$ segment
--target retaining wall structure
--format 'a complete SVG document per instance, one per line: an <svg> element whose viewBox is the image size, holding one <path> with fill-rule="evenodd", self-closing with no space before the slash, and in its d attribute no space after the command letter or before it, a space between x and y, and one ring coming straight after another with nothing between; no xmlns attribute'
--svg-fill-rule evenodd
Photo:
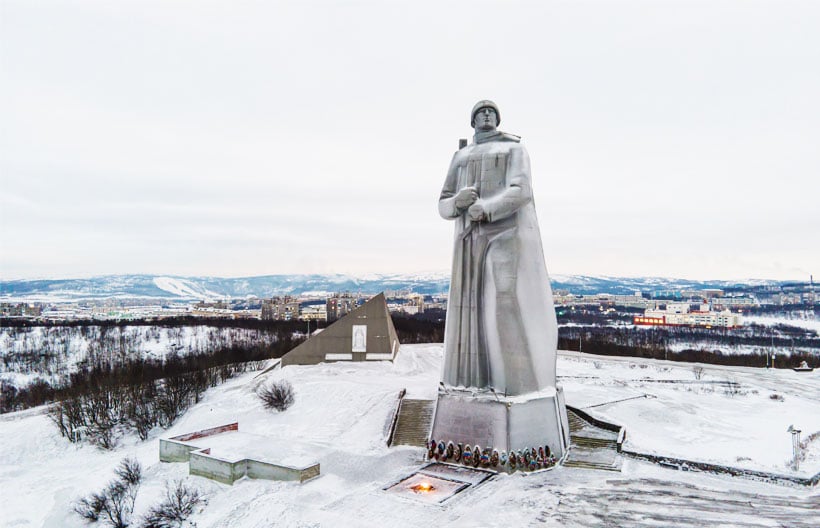
<svg viewBox="0 0 820 528"><path fill-rule="evenodd" d="M238 423L232 423L160 440L160 461L165 462L189 462L189 474L206 477L229 485L243 477L258 479L294 481L304 482L320 475L320 465L316 463L290 465L261 460L254 458L218 456L213 455L211 447L203 447L201 441L193 445L192 441L238 431Z"/></svg>
<svg viewBox="0 0 820 528"><path fill-rule="evenodd" d="M786 475L763 471L740 468L719 464L690 460L669 456L623 449L623 443L625 439L625 431L623 427L600 420L577 408L567 406L567 408L591 423L604 429L619 433L617 444L618 452L628 457L651 462L670 469L689 471L700 471L721 474L784 485L798 485L811 487L816 486L820 483L820 473L806 477L794 475Z"/></svg>
<svg viewBox="0 0 820 528"><path fill-rule="evenodd" d="M185 462L189 461L191 452L201 450L203 447L189 443L190 441L216 435L227 432L238 431L238 422L172 437L168 439L160 439L160 461L165 462Z"/></svg>
<svg viewBox="0 0 820 528"><path fill-rule="evenodd" d="M622 450L622 454L636 459L649 461L666 468L687 471L698 471L723 474L784 485L816 486L820 481L820 473L807 477L803 477L795 475L786 475L762 471L741 468L697 461L688 460L669 456L644 453L628 450Z"/></svg>

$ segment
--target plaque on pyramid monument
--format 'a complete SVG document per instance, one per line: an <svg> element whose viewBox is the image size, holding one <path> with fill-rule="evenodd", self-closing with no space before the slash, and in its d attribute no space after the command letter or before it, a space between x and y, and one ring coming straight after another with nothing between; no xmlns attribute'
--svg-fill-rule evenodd
<svg viewBox="0 0 820 528"><path fill-rule="evenodd" d="M282 357L281 365L310 365L326 362L390 361L394 359L400 344L388 310L384 294L380 293L290 351Z"/></svg>

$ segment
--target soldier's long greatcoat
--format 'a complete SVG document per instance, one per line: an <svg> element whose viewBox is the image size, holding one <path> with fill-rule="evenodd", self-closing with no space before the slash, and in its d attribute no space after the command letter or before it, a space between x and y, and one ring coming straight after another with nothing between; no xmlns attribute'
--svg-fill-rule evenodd
<svg viewBox="0 0 820 528"><path fill-rule="evenodd" d="M445 333L445 359L442 379L446 386L484 389L493 388L498 394L517 395L554 387L557 340L557 324L532 195L529 156L516 136L497 132L486 137L477 136L475 142L455 152L439 201L439 211L442 217L455 220L455 245ZM483 222L470 222L466 208L457 208L454 197L459 190L468 186L475 186L487 217Z"/></svg>

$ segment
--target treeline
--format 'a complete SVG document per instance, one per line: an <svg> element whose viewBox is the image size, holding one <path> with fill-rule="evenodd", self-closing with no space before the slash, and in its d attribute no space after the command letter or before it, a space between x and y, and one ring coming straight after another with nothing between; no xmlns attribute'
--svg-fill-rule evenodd
<svg viewBox="0 0 820 528"><path fill-rule="evenodd" d="M742 353L730 353L724 350L732 347L753 346L778 351L780 359L775 361L775 367L792 368L804 360L811 365L816 363L820 357L820 336L814 331L786 325L763 326L759 325L747 325L739 329L731 329L696 327L638 327L618 325L616 321L632 320L630 315L616 312L602 313L597 310L577 310L570 316L559 316L559 321L567 322L570 318L574 324L559 327L559 350L580 350L592 354L639 357L740 366L766 367L769 360L766 353L747 350ZM428 320L420 316L399 316L394 314L392 318L401 343L439 343L444 341L444 319ZM691 348L671 351L669 345L679 342L692 343ZM815 349L816 352L797 349L798 347Z"/></svg>
<svg viewBox="0 0 820 528"><path fill-rule="evenodd" d="M0 317L0 328L51 327L86 327L91 326L108 327L141 326L176 327L206 326L220 328L238 328L275 331L288 329L292 332L304 331L307 324L303 321L262 320L251 318L240 318L234 319L215 317L178 316L176 317L150 318L127 320L90 320L86 319L52 320L40 320ZM311 328L315 329L316 325L315 321L311 323ZM320 322L319 327L325 326L325 322Z"/></svg>
<svg viewBox="0 0 820 528"><path fill-rule="evenodd" d="M30 378L38 376L54 386L60 384L79 366L108 362L112 364L124 363L140 355L161 357L170 352L200 355L235 346L267 345L278 339L280 334L289 335L294 333L291 324L267 330L202 326L172 326L168 327L135 325L123 326L99 325L0 328L0 372L11 372L25 375Z"/></svg>
<svg viewBox="0 0 820 528"><path fill-rule="evenodd" d="M631 324L635 315L642 314L643 310L630 311L629 309L619 307L617 311L601 311L596 308L594 309L587 307L577 307L573 310L566 307L559 307L556 309L557 319L559 324L569 324L567 323L590 325L596 324L601 325L622 323L623 324Z"/></svg>
<svg viewBox="0 0 820 528"><path fill-rule="evenodd" d="M679 326L606 326L592 325L564 326L560 328L559 335L570 339L587 338L601 339L622 345L640 347L649 344L662 346L679 342L698 343L727 346L755 346L780 349L797 347L814 348L820 352L820 337L816 331L785 325L766 326L753 324L734 329Z"/></svg>
<svg viewBox="0 0 820 528"><path fill-rule="evenodd" d="M400 342L404 344L423 343L440 343L444 341L444 324L443 310L441 317L434 317L429 314L420 314L412 316L408 316L393 314L392 319L395 328Z"/></svg>
<svg viewBox="0 0 820 528"><path fill-rule="evenodd" d="M172 407L181 408L197 400L203 391L246 367L241 364L280 357L300 343L307 329L307 323L300 321L278 321L211 319L181 317L159 321L72 321L63 326L53 324L35 325L29 321L13 320L15 325L1 329L9 342L16 343L14 350L5 350L1 365L9 372L55 374L50 380L35 377L33 382L23 388L0 380L0 413L19 410L60 400L56 422L66 436L95 435L93 423L113 423L115 428L133 428L140 434L148 426L162 426L173 421ZM778 351L777 367L795 367L803 360L815 366L820 354L820 338L815 331L784 325L769 326L749 325L736 329L689 327L635 327L619 324L631 316L627 313L576 310L573 314L559 314L559 348L604 355L629 356L731 365L763 367L767 365L767 350ZM394 326L402 343L439 343L444 341L444 316L442 312L409 316L393 315ZM144 353L144 340L182 342L188 327L211 327L230 331L201 330L194 345L176 345L161 358ZM765 348L727 354L727 349L744 346ZM84 340L81 358L72 344L80 337ZM689 343L684 350L669 350L674 343ZM143 401L156 401L150 412L144 409ZM124 327L152 327L136 333ZM163 401L177 402L170 408ZM99 443L108 443L103 434Z"/></svg>
<svg viewBox="0 0 820 528"><path fill-rule="evenodd" d="M747 350L741 353L729 353L720 348L748 345L759 346L764 349L778 352L775 368L792 368L804 361L814 366L820 358L820 343L817 339L795 340L796 345L813 347L817 351L796 349L788 350L793 340L785 338L775 338L775 348L771 349L771 339L717 332L711 333L706 329L683 327L615 328L609 327L586 327L575 326L559 328L559 349L609 356L627 356L687 362L695 362L734 366L765 367L769 365L770 359L766 351ZM668 345L677 341L703 343L696 348L685 348L681 350L670 350Z"/></svg>
<svg viewBox="0 0 820 528"><path fill-rule="evenodd" d="M92 394L105 393L105 397L116 398L121 395L116 391L121 388L138 388L145 391L157 390L181 380L186 380L183 385L193 383L192 393L194 398L211 384L242 368L241 364L280 357L304 340L294 331L297 325L282 321L265 340L230 342L223 340L215 341L212 346L207 344L188 354L172 352L162 357L147 357L137 350L124 354L120 348L103 347L88 355L77 365L77 369L53 384L39 379L24 387L17 387L7 382L0 382L0 412L9 412L59 400L65 400ZM108 410L120 412L115 406Z"/></svg>
<svg viewBox="0 0 820 528"><path fill-rule="evenodd" d="M784 305L764 305L744 308L744 314L753 315L777 315L789 317L796 315L800 315L816 319L820 319L820 306L816 305L800 304L788 304Z"/></svg>
<svg viewBox="0 0 820 528"><path fill-rule="evenodd" d="M121 435L133 430L143 441L155 427L167 428L192 405L198 402L205 391L231 378L235 373L255 369L262 363L248 362L189 370L181 362L175 369L183 372L158 379L137 382L133 373L140 369L138 362L131 371L106 372L102 381L93 377L83 378L81 383L66 390L57 391L59 400L49 408L48 415L62 436L73 442L86 441L106 449L114 447Z"/></svg>
<svg viewBox="0 0 820 528"><path fill-rule="evenodd" d="M8 412L53 402L47 413L63 437L73 442L86 441L107 449L114 447L121 436L132 432L145 440L155 427L167 428L192 405L198 402L205 391L232 377L235 373L258 368L263 360L280 357L300 343L306 327L305 322L263 321L230 321L225 327L259 329L271 334L266 339L251 343L246 340L230 343L212 338L201 350L186 353L172 352L162 358L148 357L139 352L139 339L122 329L126 326L141 326L132 321L128 324L76 325L61 328L49 326L48 331L54 350L69 350L65 345L79 333L92 340L92 350L62 382L52 385L41 379L25 387L18 387L0 381L0 412ZM394 324L402 343L443 342L444 321L411 317L394 317ZM158 338L152 328L143 338ZM171 328L186 326L179 319ZM120 326L120 332L110 332Z"/></svg>

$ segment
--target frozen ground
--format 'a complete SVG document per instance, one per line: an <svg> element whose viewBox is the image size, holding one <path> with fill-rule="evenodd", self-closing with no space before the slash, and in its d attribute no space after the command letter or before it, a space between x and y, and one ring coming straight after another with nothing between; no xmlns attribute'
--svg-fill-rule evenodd
<svg viewBox="0 0 820 528"><path fill-rule="evenodd" d="M774 485L729 477L667 470L647 463L625 460L622 474L565 468L534 474L500 475L438 506L410 501L381 491L419 468L422 449L385 447L385 435L399 390L406 387L410 398L434 398L442 352L440 345L403 345L395 363L341 364L283 368L256 379L250 372L210 391L169 430L161 433L165 437L238 420L243 432L276 437L278 444L300 446L321 462L321 477L303 484L242 479L230 487L198 477L186 477L187 464L166 464L158 462L158 432L145 443L130 438L113 452L67 443L43 415L32 411L0 416L0 527L80 527L86 524L70 511L71 501L104 485L120 459L131 454L142 462L146 475L137 503L137 516L157 501L167 480L187 478L207 495L207 504L192 518L199 528L213 527L552 526L777 526L814 527L820 525L818 490ZM569 403L626 426L631 447L701 460L710 460L784 472L791 444L782 422L802 427L805 432L820 430L816 403L820 397L816 373L804 378L792 372L706 367L701 380L696 380L691 365L574 355L561 355L558 367ZM263 409L253 393L257 384L287 378L297 390L296 404L279 415ZM720 384L679 383L665 383L653 380L718 381L730 379L740 384L739 394L724 394ZM816 472L820 466L816 451L803 467ZM633 396L637 399L590 407ZM775 391L784 401L768 398ZM736 461L739 454L752 460Z"/></svg>
<svg viewBox="0 0 820 528"><path fill-rule="evenodd" d="M803 431L803 436L820 431L820 371L798 373L786 368L773 370L683 363L633 358L600 358L565 351L560 357L558 366L559 382L564 387L569 405L579 407L593 415L624 426L627 431L625 449L785 474L794 473L787 467L792 457L791 436L786 431L790 424ZM820 441L811 443L798 473L804 476L820 472Z"/></svg>

